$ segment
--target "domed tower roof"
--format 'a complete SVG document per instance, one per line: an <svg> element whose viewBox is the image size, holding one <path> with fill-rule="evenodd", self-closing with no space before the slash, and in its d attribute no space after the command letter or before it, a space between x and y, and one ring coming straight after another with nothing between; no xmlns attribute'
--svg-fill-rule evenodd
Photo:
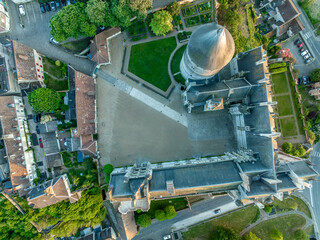
<svg viewBox="0 0 320 240"><path fill-rule="evenodd" d="M235 51L235 47L233 39L231 35L228 30L221 26L215 23L204 25L196 29L192 34L190 39L186 50L180 64L180 69L183 76L187 79L202 79L210 77L220 71L223 67L229 63L233 56Z"/></svg>

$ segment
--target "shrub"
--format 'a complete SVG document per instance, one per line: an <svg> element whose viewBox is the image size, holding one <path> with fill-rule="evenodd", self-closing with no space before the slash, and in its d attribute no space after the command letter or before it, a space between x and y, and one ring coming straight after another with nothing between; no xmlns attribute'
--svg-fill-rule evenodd
<svg viewBox="0 0 320 240"><path fill-rule="evenodd" d="M273 229L270 234L271 238L275 240L283 240L283 234L277 229Z"/></svg>
<svg viewBox="0 0 320 240"><path fill-rule="evenodd" d="M161 209L159 209L155 211L155 218L160 221L162 221L168 218L166 218L166 213Z"/></svg>
<svg viewBox="0 0 320 240"><path fill-rule="evenodd" d="M108 164L104 166L104 171L106 175L106 182L109 183L110 181L110 175L112 172L114 168L111 164Z"/></svg>
<svg viewBox="0 0 320 240"><path fill-rule="evenodd" d="M286 72L287 71L287 67L282 67L278 68L268 70L271 71L269 72L274 74L279 73Z"/></svg>
<svg viewBox="0 0 320 240"><path fill-rule="evenodd" d="M295 239L298 240L308 240L309 238L308 234L304 231L304 230L301 229L297 230L294 234Z"/></svg>
<svg viewBox="0 0 320 240"><path fill-rule="evenodd" d="M56 66L61 66L61 62L58 60L56 60L55 63Z"/></svg>
<svg viewBox="0 0 320 240"><path fill-rule="evenodd" d="M312 144L313 144L316 139L316 136L314 132L310 130L308 130L309 143Z"/></svg>
<svg viewBox="0 0 320 240"><path fill-rule="evenodd" d="M164 210L165 212L166 217L167 219L171 219L175 217L176 215L176 211L173 205L169 205L167 206L166 206Z"/></svg>
<svg viewBox="0 0 320 240"><path fill-rule="evenodd" d="M147 214L142 214L140 215L139 215L137 220L137 224L144 228L149 227L147 226L151 225L151 219L149 215Z"/></svg>
<svg viewBox="0 0 320 240"><path fill-rule="evenodd" d="M240 238L238 234L232 229L223 227L218 225L216 233L216 237L211 239L228 240L240 240Z"/></svg>
<svg viewBox="0 0 320 240"><path fill-rule="evenodd" d="M312 82L319 82L320 80L320 68L313 70L310 75L310 78Z"/></svg>
<svg viewBox="0 0 320 240"><path fill-rule="evenodd" d="M286 63L284 62L280 62L278 63L273 63L269 65L269 69L273 69L282 67L286 67Z"/></svg>
<svg viewBox="0 0 320 240"><path fill-rule="evenodd" d="M292 144L289 142L285 142L284 144L283 142L282 149L285 153L290 153L292 150Z"/></svg>
<svg viewBox="0 0 320 240"><path fill-rule="evenodd" d="M250 232L248 232L248 233L244 235L243 240L261 240L261 239L257 237L254 233Z"/></svg>
<svg viewBox="0 0 320 240"><path fill-rule="evenodd" d="M274 207L273 205L268 205L263 208L263 209L266 213L270 213Z"/></svg>

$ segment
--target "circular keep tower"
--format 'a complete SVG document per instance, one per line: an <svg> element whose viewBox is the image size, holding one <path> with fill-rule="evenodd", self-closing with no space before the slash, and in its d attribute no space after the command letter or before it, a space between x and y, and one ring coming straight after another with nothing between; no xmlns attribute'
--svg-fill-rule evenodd
<svg viewBox="0 0 320 240"><path fill-rule="evenodd" d="M235 47L233 39L229 31L223 27L215 23L212 23L201 26L195 30L192 34L190 38L186 49L183 55L182 59L180 63L180 70L183 77L187 80L189 79L198 80L206 79L211 77L221 70L223 67L229 63L233 56L235 51Z"/></svg>

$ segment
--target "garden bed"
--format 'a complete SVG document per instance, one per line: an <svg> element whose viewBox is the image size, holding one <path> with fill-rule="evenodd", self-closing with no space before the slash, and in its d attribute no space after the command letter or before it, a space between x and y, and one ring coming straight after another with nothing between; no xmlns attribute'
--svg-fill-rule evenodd
<svg viewBox="0 0 320 240"><path fill-rule="evenodd" d="M185 23L187 27L195 26L201 24L200 18L199 16L195 16L190 18L185 18Z"/></svg>
<svg viewBox="0 0 320 240"><path fill-rule="evenodd" d="M198 4L198 8L200 14L201 13L212 10L212 1L209 1L204 3Z"/></svg>
<svg viewBox="0 0 320 240"><path fill-rule="evenodd" d="M192 6L184 8L181 10L184 17L192 16L197 14L198 13L197 10L197 6L195 5L193 6Z"/></svg>
<svg viewBox="0 0 320 240"><path fill-rule="evenodd" d="M182 31L184 32L179 32L177 36L179 41L180 42L181 42L188 39L188 37L189 39L192 33L193 32L187 31L189 32L185 31Z"/></svg>
<svg viewBox="0 0 320 240"><path fill-rule="evenodd" d="M155 36L156 36L152 30L151 26L150 25L151 21L153 17L153 14L155 13L152 13L148 14L145 20L147 25L148 30L150 34L152 37Z"/></svg>
<svg viewBox="0 0 320 240"><path fill-rule="evenodd" d="M200 15L201 23L203 24L208 23L213 21L213 14L211 13L205 13L207 14Z"/></svg>
<svg viewBox="0 0 320 240"><path fill-rule="evenodd" d="M128 33L132 41L137 41L142 39L147 38L147 30L145 24L146 23L142 20L138 21L137 20L132 23L132 24L128 29Z"/></svg>
<svg viewBox="0 0 320 240"><path fill-rule="evenodd" d="M48 88L55 89L53 90L59 91L68 90L69 88L68 83L69 85L68 76L68 68L67 64L65 64L59 61L55 61L49 58L44 57L43 60L44 75L45 79L44 82Z"/></svg>

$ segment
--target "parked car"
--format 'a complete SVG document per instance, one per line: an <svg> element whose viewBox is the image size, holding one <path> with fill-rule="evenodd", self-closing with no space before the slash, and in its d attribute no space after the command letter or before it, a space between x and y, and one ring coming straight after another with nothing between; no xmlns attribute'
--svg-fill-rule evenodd
<svg viewBox="0 0 320 240"><path fill-rule="evenodd" d="M37 134L40 134L39 125L36 125L36 130Z"/></svg>
<svg viewBox="0 0 320 240"><path fill-rule="evenodd" d="M298 39L293 43L297 45L302 43L300 39Z"/></svg>
<svg viewBox="0 0 320 240"><path fill-rule="evenodd" d="M304 43L300 43L301 44L297 45L299 49L300 48L304 45Z"/></svg>
<svg viewBox="0 0 320 240"><path fill-rule="evenodd" d="M214 210L214 213L217 214L221 213L221 209L218 209Z"/></svg>
<svg viewBox="0 0 320 240"><path fill-rule="evenodd" d="M305 51L305 50L303 47L298 50L301 52Z"/></svg>
<svg viewBox="0 0 320 240"><path fill-rule="evenodd" d="M43 3L40 3L40 9L42 13L45 13L46 12L45 7Z"/></svg>
<svg viewBox="0 0 320 240"><path fill-rule="evenodd" d="M164 238L162 239L166 240L170 240L171 239L171 235L166 235L162 237Z"/></svg>
<svg viewBox="0 0 320 240"><path fill-rule="evenodd" d="M40 122L41 118L41 114L39 112L36 116L38 122Z"/></svg>
<svg viewBox="0 0 320 240"><path fill-rule="evenodd" d="M56 11L56 6L54 1L51 1L50 3L52 11Z"/></svg>
<svg viewBox="0 0 320 240"><path fill-rule="evenodd" d="M303 76L298 79L299 81L299 85L305 85L309 83L310 83L310 78L305 76Z"/></svg>
<svg viewBox="0 0 320 240"><path fill-rule="evenodd" d="M56 3L56 7L60 9L61 8L61 4L60 0L56 0L55 3Z"/></svg>
<svg viewBox="0 0 320 240"><path fill-rule="evenodd" d="M43 145L42 138L39 138L39 144L40 148L43 148Z"/></svg>
<svg viewBox="0 0 320 240"><path fill-rule="evenodd" d="M49 40L50 43L55 44L59 44L58 40L57 42L52 36Z"/></svg>
<svg viewBox="0 0 320 240"><path fill-rule="evenodd" d="M37 115L34 115L34 122L37 123L38 123Z"/></svg>
<svg viewBox="0 0 320 240"><path fill-rule="evenodd" d="M310 63L312 59L310 58L306 60L305 59L305 64L306 64Z"/></svg>
<svg viewBox="0 0 320 240"><path fill-rule="evenodd" d="M304 57L305 60L310 58L312 56L310 54L306 54Z"/></svg>
<svg viewBox="0 0 320 240"><path fill-rule="evenodd" d="M45 3L45 7L46 11L51 11L51 8L49 3L47 3L49 2Z"/></svg>
<svg viewBox="0 0 320 240"><path fill-rule="evenodd" d="M19 12L21 16L25 16L26 14L25 10L23 5L19 5L18 10L19 8Z"/></svg>
<svg viewBox="0 0 320 240"><path fill-rule="evenodd" d="M304 55L308 54L308 50L306 50L302 52L301 55L302 56L306 56Z"/></svg>

